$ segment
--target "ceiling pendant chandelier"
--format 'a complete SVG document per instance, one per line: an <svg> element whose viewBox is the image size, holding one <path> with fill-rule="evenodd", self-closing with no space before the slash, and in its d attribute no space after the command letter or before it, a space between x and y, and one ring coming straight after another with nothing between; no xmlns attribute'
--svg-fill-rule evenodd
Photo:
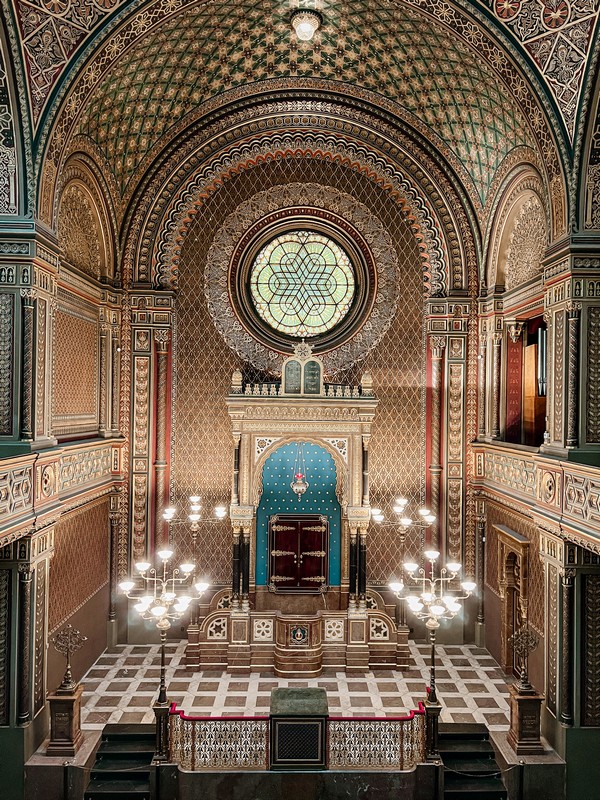
<svg viewBox="0 0 600 800"><path fill-rule="evenodd" d="M316 10L310 9L301 9L295 10L291 17L291 24L298 38L302 41L310 41L320 26L322 21L322 17Z"/></svg>
<svg viewBox="0 0 600 800"><path fill-rule="evenodd" d="M298 498L300 500L309 487L309 484L306 479L306 471L303 447L303 443L298 441L296 456L294 466L294 478L290 485L291 488Z"/></svg>

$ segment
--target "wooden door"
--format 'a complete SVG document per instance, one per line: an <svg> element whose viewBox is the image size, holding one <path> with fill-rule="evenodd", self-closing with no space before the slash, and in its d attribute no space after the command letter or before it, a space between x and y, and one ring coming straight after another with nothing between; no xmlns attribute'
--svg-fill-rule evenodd
<svg viewBox="0 0 600 800"><path fill-rule="evenodd" d="M271 516L269 520L269 583L279 592L319 592L327 583L329 520L325 516L313 514L299 515L280 514Z"/></svg>

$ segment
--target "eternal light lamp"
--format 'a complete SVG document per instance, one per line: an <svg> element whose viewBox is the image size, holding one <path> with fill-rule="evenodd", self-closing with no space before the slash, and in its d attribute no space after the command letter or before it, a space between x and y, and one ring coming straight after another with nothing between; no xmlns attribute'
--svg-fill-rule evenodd
<svg viewBox="0 0 600 800"><path fill-rule="evenodd" d="M291 17L291 24L298 38L302 41L310 41L322 23L322 17L317 11L310 9L299 9L294 11Z"/></svg>

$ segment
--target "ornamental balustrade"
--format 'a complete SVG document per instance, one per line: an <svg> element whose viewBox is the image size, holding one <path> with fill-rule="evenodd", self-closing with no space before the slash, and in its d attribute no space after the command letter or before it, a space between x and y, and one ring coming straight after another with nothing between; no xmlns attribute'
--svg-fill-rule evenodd
<svg viewBox="0 0 600 800"><path fill-rule="evenodd" d="M169 760L185 770L194 771L221 769L269 770L269 717L203 717L187 715L172 703L169 715ZM327 765L330 770L374 769L387 770L410 770L425 760L425 707L419 702L419 708L404 716L379 718L353 718L331 717L327 718Z"/></svg>

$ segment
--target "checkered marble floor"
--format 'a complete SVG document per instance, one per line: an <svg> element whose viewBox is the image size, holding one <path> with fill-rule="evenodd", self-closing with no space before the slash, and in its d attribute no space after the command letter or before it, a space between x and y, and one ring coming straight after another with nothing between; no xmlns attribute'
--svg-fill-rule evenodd
<svg viewBox="0 0 600 800"><path fill-rule="evenodd" d="M301 680L281 680L269 674L255 673L242 677L214 671L188 672L184 664L185 642L167 644L167 682L169 699L188 713L203 716L268 715L272 688L316 686L326 688L331 716L398 716L417 706L418 700L423 699L429 675L429 646L411 643L412 667L407 670L372 670L363 675L350 677L344 673L324 674L319 679ZM160 671L160 651L158 645L125 645L102 655L83 678L84 689L81 727L88 730L102 729L107 722L135 723L153 721L152 704L157 694ZM509 724L508 681L495 661L485 649L472 646L438 646L436 650L436 676L438 695L443 706L441 720L445 722L483 722L492 730L506 730Z"/></svg>

